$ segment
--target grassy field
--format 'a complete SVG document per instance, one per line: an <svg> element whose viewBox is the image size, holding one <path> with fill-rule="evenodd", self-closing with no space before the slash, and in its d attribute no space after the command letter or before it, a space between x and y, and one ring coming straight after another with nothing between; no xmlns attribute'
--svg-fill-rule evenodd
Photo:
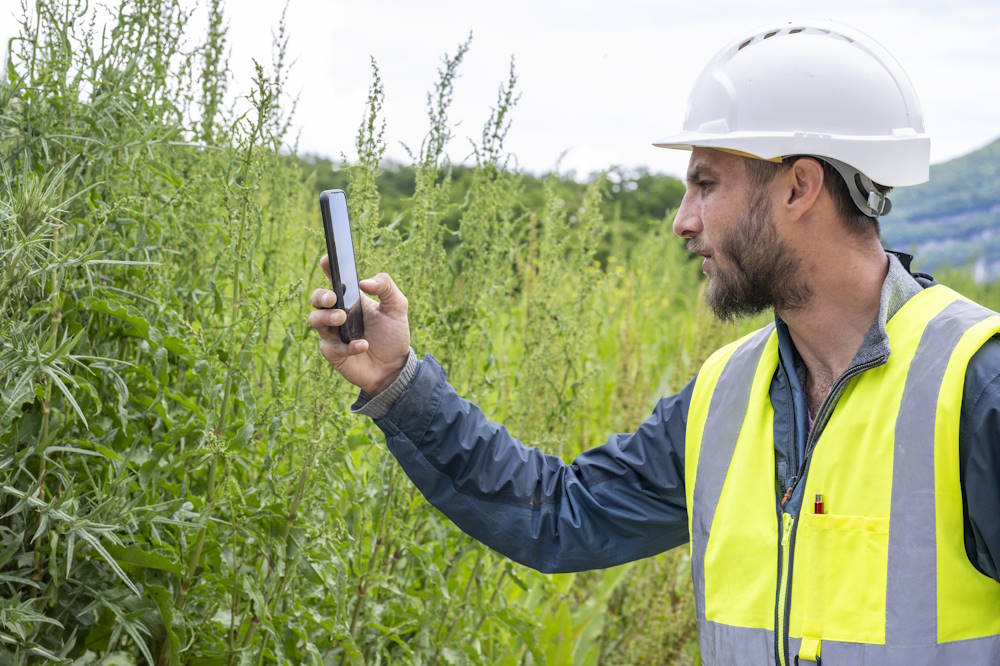
<svg viewBox="0 0 1000 666"><path fill-rule="evenodd" d="M381 433L366 419L348 414L356 392L330 370L306 321L309 292L326 282L317 264L324 247L315 192L321 187L290 146L283 25L277 28L273 62L260 66L250 91L227 89L224 23L218 0L211 3L209 34L184 38L190 7L168 0L129 0L114 8L109 30L95 34L86 4L40 1L27 10L0 88L0 452L0 663L222 663L686 664L698 659L686 549L606 571L546 576L510 563L468 538L424 502L386 451ZM514 69L491 108L485 99L483 136L458 198L445 155L452 85L468 43L447 55L433 91L426 139L414 161L412 194L385 211L377 185L383 151L382 88L376 63L347 185L361 274L389 271L410 299L414 347L439 359L456 388L526 442L567 458L641 422L658 397L680 389L711 350L761 323L721 324L702 305L700 271L670 232L670 210L655 225L636 219L627 242L607 240L609 179L598 176L575 203L565 201L554 178L529 198L523 177L508 169L503 142L516 102Z"/></svg>

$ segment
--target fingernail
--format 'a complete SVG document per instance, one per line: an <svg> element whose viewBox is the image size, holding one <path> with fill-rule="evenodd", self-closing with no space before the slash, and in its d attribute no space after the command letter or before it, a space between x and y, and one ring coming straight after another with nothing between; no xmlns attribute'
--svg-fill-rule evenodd
<svg viewBox="0 0 1000 666"><path fill-rule="evenodd" d="M335 304L335 297L331 294L327 294L324 298L324 306L329 307Z"/></svg>

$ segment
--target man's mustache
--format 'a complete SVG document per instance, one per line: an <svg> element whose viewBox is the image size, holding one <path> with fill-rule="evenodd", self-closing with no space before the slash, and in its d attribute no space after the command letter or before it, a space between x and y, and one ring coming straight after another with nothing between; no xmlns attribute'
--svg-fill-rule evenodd
<svg viewBox="0 0 1000 666"><path fill-rule="evenodd" d="M703 255L707 254L707 249L705 245L697 238L692 238L687 241L686 249L690 252L698 254Z"/></svg>

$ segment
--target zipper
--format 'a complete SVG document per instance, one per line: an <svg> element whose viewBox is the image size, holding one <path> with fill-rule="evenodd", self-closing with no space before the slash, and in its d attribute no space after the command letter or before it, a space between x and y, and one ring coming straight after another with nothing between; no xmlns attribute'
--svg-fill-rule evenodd
<svg viewBox="0 0 1000 666"><path fill-rule="evenodd" d="M783 529L781 543L781 557L779 571L779 584L776 615L776 620L785 626L784 618L787 614L787 595L789 579L790 547L792 529L796 519L789 513L782 512ZM787 634L783 631L775 632L776 642L776 653L779 666L787 666Z"/></svg>
<svg viewBox="0 0 1000 666"><path fill-rule="evenodd" d="M799 470L785 494L787 498L791 497L798 483L804 476L812 451L828 420L828 412L832 411L833 404L838 400L843 387L849 380L868 369L884 364L887 357L880 357L848 369L835 383L822 403L806 442L804 458L800 463Z"/></svg>
<svg viewBox="0 0 1000 666"><path fill-rule="evenodd" d="M779 504L783 523L783 529L779 567L779 587L776 608L775 637L777 662L779 666L787 666L787 655L790 613L790 581L792 568L794 563L794 546L798 523L790 513L784 512L784 505L792 495L799 482L807 476L813 450L827 422L829 413L838 399L843 388L849 380L868 369L884 364L887 359L883 356L848 369L835 383L822 403L806 442L804 456L799 469Z"/></svg>
<svg viewBox="0 0 1000 666"><path fill-rule="evenodd" d="M789 368L785 368L786 378L786 384L789 404L793 406L792 441L792 445L790 448L790 454L791 461L790 470L798 470L801 464L798 458L797 440L798 430L798 425L797 420L794 416L794 396L791 385L791 379L788 373L795 373L795 367ZM792 476L790 487L794 486L796 476ZM790 494L786 492L782 505L783 506ZM800 393L802 392L800 385ZM803 394L803 399L806 399Z"/></svg>

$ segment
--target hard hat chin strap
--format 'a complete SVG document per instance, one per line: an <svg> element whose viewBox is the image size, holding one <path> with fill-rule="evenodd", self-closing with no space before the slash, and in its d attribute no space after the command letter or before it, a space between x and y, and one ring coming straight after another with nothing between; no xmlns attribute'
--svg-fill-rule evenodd
<svg viewBox="0 0 1000 666"><path fill-rule="evenodd" d="M837 170L846 182L848 190L855 204L861 212L867 216L876 218L888 214L891 209L892 205L886 194L879 190L871 179L857 169L839 160L823 156L817 157L827 162Z"/></svg>

